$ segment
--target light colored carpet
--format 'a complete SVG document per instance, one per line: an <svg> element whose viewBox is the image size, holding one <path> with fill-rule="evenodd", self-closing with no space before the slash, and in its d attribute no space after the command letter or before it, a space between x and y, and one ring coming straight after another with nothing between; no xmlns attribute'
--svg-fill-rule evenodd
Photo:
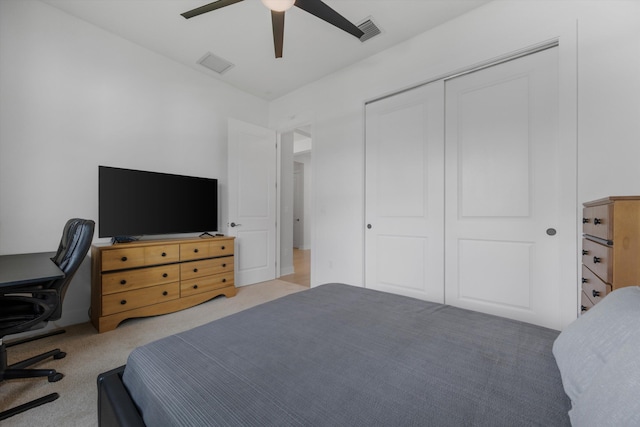
<svg viewBox="0 0 640 427"><path fill-rule="evenodd" d="M35 425L48 426L79 426L84 427L97 425L97 396L96 377L101 373L125 364L129 354L134 348L166 336L181 332L288 294L304 290L308 287L278 280L238 288L238 294L232 298L219 297L195 307L171 314L125 321L115 330L100 334L88 323L65 327L67 333L11 347L7 351L10 364L27 358L39 353L59 348L68 353L65 358L58 360L48 360L41 363L39 367L56 369L66 375L60 382L50 383L45 378L22 380L10 380L0 383L0 411L57 391L61 396L55 401L15 416L1 422L2 427L30 427Z"/></svg>

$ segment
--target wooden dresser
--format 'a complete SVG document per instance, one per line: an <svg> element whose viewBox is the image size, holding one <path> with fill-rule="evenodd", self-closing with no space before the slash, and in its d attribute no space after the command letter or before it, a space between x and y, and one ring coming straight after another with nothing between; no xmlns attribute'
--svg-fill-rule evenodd
<svg viewBox="0 0 640 427"><path fill-rule="evenodd" d="M236 295L234 283L234 237L201 238L139 241L134 243L93 245L92 250L91 321L99 332L114 330L124 319L170 313L194 306L222 294L230 298Z"/></svg>
<svg viewBox="0 0 640 427"><path fill-rule="evenodd" d="M586 311L610 292L618 288L629 286L640 285L640 196L622 196L605 198L583 204L582 278L581 311Z"/></svg>

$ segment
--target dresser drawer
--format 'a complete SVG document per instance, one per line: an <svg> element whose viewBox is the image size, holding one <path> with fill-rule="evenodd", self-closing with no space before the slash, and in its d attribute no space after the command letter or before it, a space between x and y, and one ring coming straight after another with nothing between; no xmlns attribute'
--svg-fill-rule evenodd
<svg viewBox="0 0 640 427"><path fill-rule="evenodd" d="M105 316L156 304L167 301L178 299L180 295L180 286L178 282L174 283L160 285L107 295L102 296L102 315Z"/></svg>
<svg viewBox="0 0 640 427"><path fill-rule="evenodd" d="M183 281L181 283L181 297L184 297L217 289L230 286L234 286L234 275L232 271L230 272L209 276Z"/></svg>
<svg viewBox="0 0 640 427"><path fill-rule="evenodd" d="M203 242L185 243L180 245L180 258L182 261L189 260L201 259L209 257L209 241L201 241Z"/></svg>
<svg viewBox="0 0 640 427"><path fill-rule="evenodd" d="M177 245L150 246L144 248L145 259L144 262L146 266L172 263L180 261L180 246L176 244Z"/></svg>
<svg viewBox="0 0 640 427"><path fill-rule="evenodd" d="M613 277L612 271L613 263L612 256L613 252L612 248L595 242L588 239L583 239L582 258L582 264L586 266L601 279L607 283L612 283Z"/></svg>
<svg viewBox="0 0 640 427"><path fill-rule="evenodd" d="M583 264L582 269L582 290L593 303L596 304L602 300L611 290L611 286L604 282L597 276L586 267Z"/></svg>
<svg viewBox="0 0 640 427"><path fill-rule="evenodd" d="M181 275L181 280L186 280L199 277L207 276L224 272L234 271L234 257L232 256L196 261L187 262L180 265Z"/></svg>
<svg viewBox="0 0 640 427"><path fill-rule="evenodd" d="M127 270L105 273L102 276L102 294L108 294L142 288L166 283L177 282L180 280L180 267L176 264L168 265L141 269Z"/></svg>
<svg viewBox="0 0 640 427"><path fill-rule="evenodd" d="M209 243L209 252L210 256L221 256L230 255L234 254L234 241L226 239L224 240L214 240Z"/></svg>
<svg viewBox="0 0 640 427"><path fill-rule="evenodd" d="M602 205L592 206L583 208L583 233L593 236L608 240L613 240L613 216L614 204L604 204Z"/></svg>
<svg viewBox="0 0 640 427"><path fill-rule="evenodd" d="M140 247L134 248L126 248L106 250L102 252L102 270L106 271L130 268L144 266L145 256L144 248Z"/></svg>
<svg viewBox="0 0 640 427"><path fill-rule="evenodd" d="M587 311L591 308L592 308L594 304L593 303L584 292L581 292L581 313L583 313Z"/></svg>

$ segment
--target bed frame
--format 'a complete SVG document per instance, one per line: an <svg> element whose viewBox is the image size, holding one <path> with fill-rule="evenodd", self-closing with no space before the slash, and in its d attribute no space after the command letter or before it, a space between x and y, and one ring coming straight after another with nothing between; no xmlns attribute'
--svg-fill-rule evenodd
<svg viewBox="0 0 640 427"><path fill-rule="evenodd" d="M130 396L122 381L122 375L126 365L124 365L99 375L97 379L98 391L98 422L100 426L107 427L144 427L145 425L142 418Z"/></svg>

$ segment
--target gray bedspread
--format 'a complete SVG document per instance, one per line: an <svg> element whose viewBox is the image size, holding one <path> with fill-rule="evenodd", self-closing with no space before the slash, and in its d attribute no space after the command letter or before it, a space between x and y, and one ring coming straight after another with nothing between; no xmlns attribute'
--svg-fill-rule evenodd
<svg viewBox="0 0 640 427"><path fill-rule="evenodd" d="M328 284L284 297L138 348L131 353L124 374L124 382L148 426L291 426L568 426L570 402L563 389L551 348L559 332L533 325L452 307L341 284Z"/></svg>

